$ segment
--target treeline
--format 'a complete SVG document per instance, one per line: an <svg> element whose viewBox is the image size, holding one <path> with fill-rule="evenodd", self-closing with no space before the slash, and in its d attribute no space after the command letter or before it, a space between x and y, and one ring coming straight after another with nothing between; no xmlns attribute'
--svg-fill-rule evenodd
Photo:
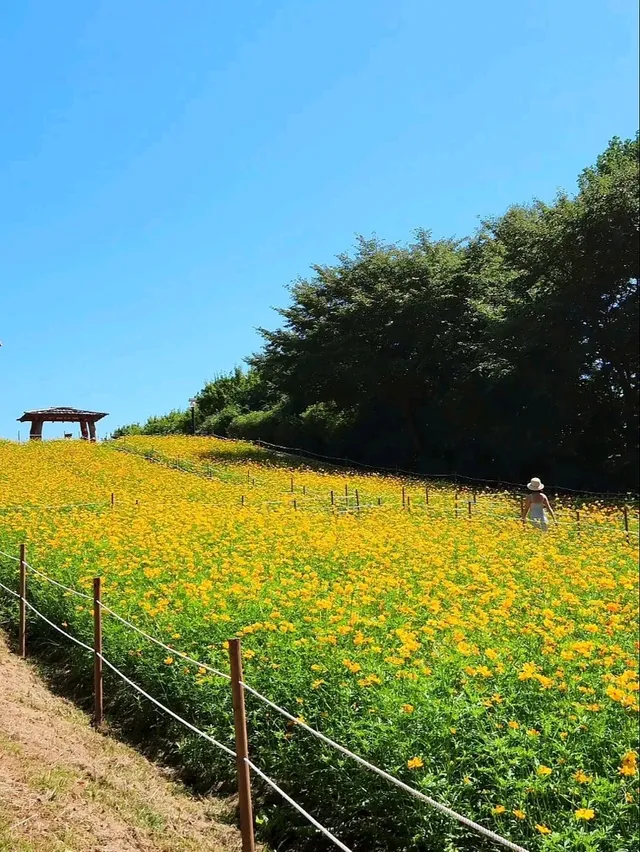
<svg viewBox="0 0 640 852"><path fill-rule="evenodd" d="M313 266L313 276L291 286L291 305L279 311L282 322L276 331L262 330L263 350L247 359L248 368L209 381L197 396L196 427L199 433L263 440L382 466L521 481L533 474L557 483L596 489L636 489L638 481L638 286L640 261L639 138L613 141L593 166L581 172L576 195L560 194L551 205L539 201L510 208L503 216L484 222L474 236L462 241L434 239L422 230L408 246L361 239L354 254L341 255L334 266ZM158 434L192 431L190 411L178 411L114 432Z"/></svg>

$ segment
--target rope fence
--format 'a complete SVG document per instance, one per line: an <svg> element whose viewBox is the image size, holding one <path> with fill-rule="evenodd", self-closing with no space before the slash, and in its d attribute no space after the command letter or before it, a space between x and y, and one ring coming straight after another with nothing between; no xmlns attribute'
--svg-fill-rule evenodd
<svg viewBox="0 0 640 852"><path fill-rule="evenodd" d="M230 675L220 671L179 651L147 633L101 602L101 578L95 578L93 597L63 584L34 568L25 560L25 545L21 545L19 558L0 550L0 555L18 563L20 593L0 582L0 588L18 601L20 606L19 635L20 656L26 657L27 610L60 634L94 656L94 724L99 729L103 722L103 665L134 690L193 733L209 742L230 757L236 760L238 779L240 826L243 852L255 852L255 845L250 783L248 773L250 769L338 848L346 852L353 851L310 814L254 763L249 759L244 695L248 693L327 745L416 799L420 800L451 819L485 837L494 843L515 852L529 852L525 848L505 838L412 787L303 722L246 683L243 678L240 639L229 639ZM102 612L107 613L148 640L173 654L230 682L232 688L236 747L235 751L200 729L157 700L115 666L102 652ZM28 601L26 580L28 572L65 591L93 601L94 635L93 647L77 638L52 621Z"/></svg>
<svg viewBox="0 0 640 852"><path fill-rule="evenodd" d="M325 460L334 467L343 468L357 468L375 473L381 473L423 482L436 480L456 484L465 482L483 484L488 487L501 489L504 485L508 490L522 489L524 484L502 479L489 479L449 473L420 473L403 469L370 465L349 458L328 456L299 448L279 445L260 440L239 440L213 434L209 436L228 443L250 445L260 449L275 450L280 454L292 457ZM112 442L116 449L180 470L210 478L215 477L227 482L229 481L214 473L211 465L199 467L193 462L188 462L183 459L167 457L154 450L139 450L117 440ZM586 495L610 498L625 498L638 502L640 495L636 492L615 492L578 489L560 485L549 486L549 492L565 492L567 496L578 495Z"/></svg>

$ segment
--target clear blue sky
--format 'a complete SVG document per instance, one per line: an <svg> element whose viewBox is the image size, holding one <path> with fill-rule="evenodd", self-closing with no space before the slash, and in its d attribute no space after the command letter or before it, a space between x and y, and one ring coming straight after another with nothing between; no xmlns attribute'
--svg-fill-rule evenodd
<svg viewBox="0 0 640 852"><path fill-rule="evenodd" d="M431 228L436 236L469 235L483 216L500 213L512 202L552 198L559 186L573 191L578 172L593 161L612 135L631 136L638 127L637 0L499 0L434 3L423 0L167 0L22 0L3 4L0 32L0 331L0 435L16 437L16 418L27 408L68 405L112 412L102 431L180 406L218 371L228 370L260 345L255 326L276 324L272 307L285 304L290 280L352 246L357 233L405 241L417 227Z"/></svg>

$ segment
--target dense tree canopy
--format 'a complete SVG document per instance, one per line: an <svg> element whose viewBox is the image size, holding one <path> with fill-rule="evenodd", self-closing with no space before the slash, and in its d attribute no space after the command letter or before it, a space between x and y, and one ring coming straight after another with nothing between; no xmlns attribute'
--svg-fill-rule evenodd
<svg viewBox="0 0 640 852"><path fill-rule="evenodd" d="M581 487L636 487L638 470L638 280L640 276L638 136L633 140L613 140L594 166L581 173L576 196L559 195L553 203L511 207L502 217L487 221L466 241L436 240L423 230L406 247L361 238L353 255L341 255L334 266L313 266L313 275L292 285L290 306L280 310L281 327L262 331L264 348L247 360L250 368L209 382L198 395L198 431L295 444L316 452L347 456L372 464L407 467L424 472L467 474L516 480L534 473ZM177 412L135 428L152 431L188 431L189 417Z"/></svg>

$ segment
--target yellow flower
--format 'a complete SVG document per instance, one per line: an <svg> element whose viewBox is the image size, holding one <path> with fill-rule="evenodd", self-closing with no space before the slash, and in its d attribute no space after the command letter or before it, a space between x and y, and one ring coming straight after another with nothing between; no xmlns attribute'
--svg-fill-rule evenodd
<svg viewBox="0 0 640 852"><path fill-rule="evenodd" d="M165 658L164 663L167 665L172 665L174 662L174 658L170 656L169 656Z"/></svg>
<svg viewBox="0 0 640 852"><path fill-rule="evenodd" d="M522 810L518 809L514 809L513 814L516 818L520 820L524 820L526 817L526 812Z"/></svg>
<svg viewBox="0 0 640 852"><path fill-rule="evenodd" d="M575 811L575 818L578 820L583 820L588 821L593 819L595 815L595 810L588 808L580 808Z"/></svg>
<svg viewBox="0 0 640 852"><path fill-rule="evenodd" d="M518 722L514 720L510 720L508 723L508 727L514 730L519 730L520 726Z"/></svg>
<svg viewBox="0 0 640 852"><path fill-rule="evenodd" d="M413 713L415 709L413 705L406 703L407 704L403 704L401 708L403 712L409 714Z"/></svg>
<svg viewBox="0 0 640 852"><path fill-rule="evenodd" d="M492 813L495 815L499 815L503 814L506 810L506 809L503 805L499 804L492 808Z"/></svg>
<svg viewBox="0 0 640 852"><path fill-rule="evenodd" d="M545 825L536 823L535 826L536 829L539 833L544 835L552 833L552 830Z"/></svg>
<svg viewBox="0 0 640 852"><path fill-rule="evenodd" d="M531 679L537 671L537 665L530 662L526 662L517 676L519 680L524 681Z"/></svg>
<svg viewBox="0 0 640 852"><path fill-rule="evenodd" d="M591 783L592 777L588 775L581 770L579 770L574 773L573 777L578 783L583 784Z"/></svg>
<svg viewBox="0 0 640 852"><path fill-rule="evenodd" d="M527 734L532 737L535 737L540 736L540 732L536 729L530 728L532 729L527 729Z"/></svg>
<svg viewBox="0 0 640 852"><path fill-rule="evenodd" d="M356 673L361 671L361 665L352 661L348 659L343 659L343 664L351 673Z"/></svg>
<svg viewBox="0 0 640 852"><path fill-rule="evenodd" d="M424 766L423 760L419 757L413 757L407 761L407 765L409 769L418 769Z"/></svg>
<svg viewBox="0 0 640 852"><path fill-rule="evenodd" d="M312 689L317 689L322 685L326 684L326 680L318 679L313 681L311 685Z"/></svg>
<svg viewBox="0 0 640 852"><path fill-rule="evenodd" d="M537 774L541 777L545 777L551 775L553 770L549 767L544 765L540 765L537 770Z"/></svg>
<svg viewBox="0 0 640 852"><path fill-rule="evenodd" d="M628 751L623 755L620 768L619 769L619 773L625 776L634 776L637 772L637 754L633 751Z"/></svg>

